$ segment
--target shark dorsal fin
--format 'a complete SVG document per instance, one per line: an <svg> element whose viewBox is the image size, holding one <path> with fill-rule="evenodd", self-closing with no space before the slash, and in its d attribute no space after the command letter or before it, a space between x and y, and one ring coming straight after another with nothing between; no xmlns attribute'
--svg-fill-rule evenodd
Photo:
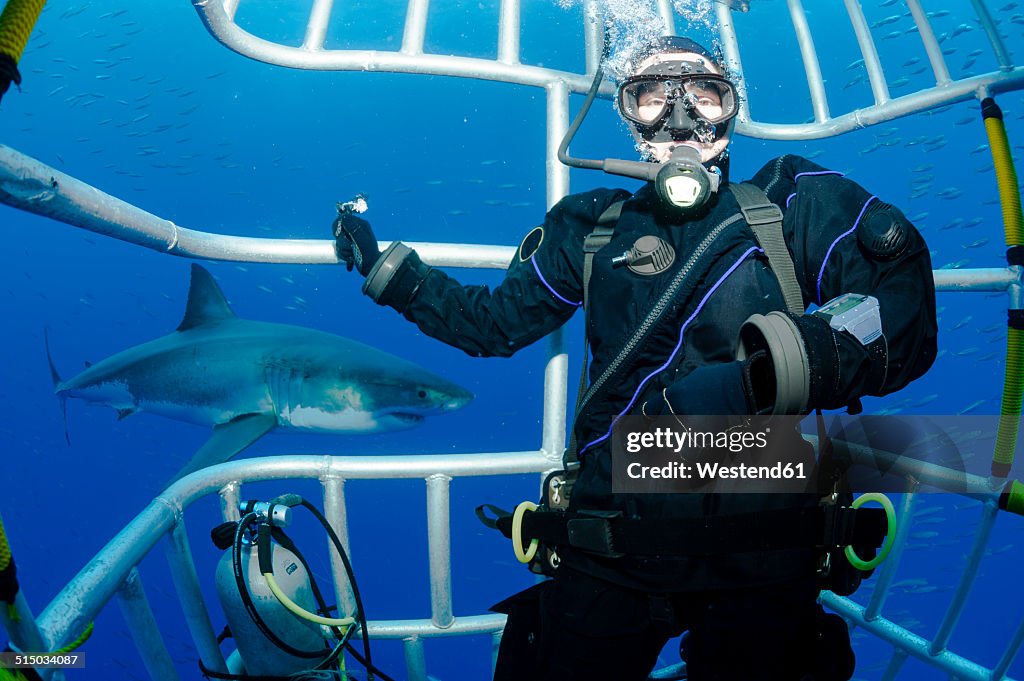
<svg viewBox="0 0 1024 681"><path fill-rule="evenodd" d="M199 264L192 264L191 271L191 281L185 315L177 330L182 331L197 327L202 325L235 318L235 314L231 309L223 293L209 272Z"/></svg>

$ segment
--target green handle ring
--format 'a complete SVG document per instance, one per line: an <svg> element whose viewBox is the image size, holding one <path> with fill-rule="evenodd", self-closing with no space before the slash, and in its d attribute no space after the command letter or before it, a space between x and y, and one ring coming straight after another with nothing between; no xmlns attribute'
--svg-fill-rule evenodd
<svg viewBox="0 0 1024 681"><path fill-rule="evenodd" d="M877 501L885 510L887 521L887 533L880 551L875 558L869 561L865 561L858 557L851 545L847 545L844 549L845 556L852 566L861 571L872 570L885 560L891 550L896 535L896 522L894 506L886 495L879 493L865 493L853 501L851 507L855 509L870 501Z"/></svg>

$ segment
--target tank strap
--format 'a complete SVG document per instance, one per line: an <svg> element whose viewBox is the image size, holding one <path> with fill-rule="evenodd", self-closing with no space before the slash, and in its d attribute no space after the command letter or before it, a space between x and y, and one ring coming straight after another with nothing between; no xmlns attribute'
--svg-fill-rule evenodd
<svg viewBox="0 0 1024 681"><path fill-rule="evenodd" d="M594 228L585 238L583 244L584 258L583 279L584 339L581 369L574 414L577 415L586 390L589 347L586 331L586 321L589 317L589 286L592 273L594 255L608 244L612 238L625 201L621 200L612 203L600 215ZM577 461L575 435L570 435L570 443L563 460L567 466Z"/></svg>
<svg viewBox="0 0 1024 681"><path fill-rule="evenodd" d="M729 188L739 204L741 213L768 258L770 268L778 281L783 294L788 311L794 314L803 314L806 310L800 286L796 277L794 263L786 243L782 227L783 223L783 214L779 206L771 202L763 190L752 183L729 184Z"/></svg>

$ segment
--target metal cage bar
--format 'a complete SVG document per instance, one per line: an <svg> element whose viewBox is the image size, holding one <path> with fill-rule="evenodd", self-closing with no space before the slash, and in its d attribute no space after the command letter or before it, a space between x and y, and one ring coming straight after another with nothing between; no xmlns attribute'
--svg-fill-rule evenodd
<svg viewBox="0 0 1024 681"><path fill-rule="evenodd" d="M744 85L731 3L714 2L723 49L730 72L739 79L740 111L736 121L738 134L781 140L805 140L829 137L951 103L973 99L981 90L994 93L1024 88L1024 68L1014 67L983 2L973 0L979 19L988 34L1001 67L997 71L965 78L951 79L942 52L918 0L907 0L936 77L936 86L890 100L872 35L853 0L845 0L856 38L863 54L874 99L873 105L836 115L824 115L826 98L819 71L808 65L808 55L813 53L813 43L799 11L793 15L815 111L814 123L772 123L751 120L748 93ZM511 25L518 6L503 6L499 16L499 58L494 60L423 53L429 0L409 0L401 51L328 50L286 46L254 36L233 23L233 5L227 0L193 0L199 16L213 37L230 49L255 60L286 67L317 70L365 70L470 77L545 88L563 82L572 92L585 92L598 61L600 25L596 0L587 0L584 5L584 29L587 75L522 64L518 58L518 33ZM657 0L658 17L672 30L675 16L667 13L666 0ZM612 94L610 86L601 89L604 96ZM799 0L792 0L790 9L800 6ZM307 34L316 34L308 25Z"/></svg>
<svg viewBox="0 0 1024 681"><path fill-rule="evenodd" d="M181 603L187 625L201 660L208 669L221 672L226 671L225 661L217 643L216 634L202 595L202 591L193 559L183 518L179 512L170 535L170 541L167 548L167 556L173 581Z"/></svg>
<svg viewBox="0 0 1024 681"><path fill-rule="evenodd" d="M964 608L971 589L977 577L998 511L997 501L989 498L983 506L982 517L976 530L972 550L968 557L966 565L947 611L929 648L930 654L935 655L946 649L950 638L958 622Z"/></svg>
<svg viewBox="0 0 1024 681"><path fill-rule="evenodd" d="M941 47L936 39L928 17L921 5L919 0L907 0L907 4L913 17L930 63L934 73L937 86L944 86L951 81L949 73Z"/></svg>
<svg viewBox="0 0 1024 681"><path fill-rule="evenodd" d="M133 567L117 593L117 600L134 643L151 678L157 681L176 681L180 678L165 644L141 582L141 578L137 569Z"/></svg>
<svg viewBox="0 0 1024 681"><path fill-rule="evenodd" d="M815 121L820 124L830 118L827 96L818 58L805 12L801 0L786 0L796 34L808 83Z"/></svg>
<svg viewBox="0 0 1024 681"><path fill-rule="evenodd" d="M864 61L864 66L867 73L873 96L876 105L883 105L891 99L886 80L872 35L859 0L844 0L845 6L850 17L855 36Z"/></svg>
<svg viewBox="0 0 1024 681"><path fill-rule="evenodd" d="M323 491L324 516L335 532L350 561L354 565L354 558L350 547L348 527L348 513L344 490L344 479L338 476L326 476L321 479ZM352 615L357 609L354 595L343 560L328 537L328 553L330 560L336 600L341 617Z"/></svg>
<svg viewBox="0 0 1024 681"><path fill-rule="evenodd" d="M451 477L441 474L435 474L426 478L427 498L427 520L429 575L431 600L431 621L438 629L448 629L454 622L451 588L450 503L450 487Z"/></svg>
<svg viewBox="0 0 1024 681"><path fill-rule="evenodd" d="M889 555L878 574L874 590L868 604L865 609L864 616L867 621L875 620L880 614L885 601L889 594L889 590L902 559L906 544L912 525L912 514L916 503L918 483L914 480L909 486L908 492L904 496L900 511L896 537Z"/></svg>

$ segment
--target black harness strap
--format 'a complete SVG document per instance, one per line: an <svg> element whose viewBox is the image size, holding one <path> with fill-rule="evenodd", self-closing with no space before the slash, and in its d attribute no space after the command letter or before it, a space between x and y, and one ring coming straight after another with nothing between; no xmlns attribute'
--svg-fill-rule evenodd
<svg viewBox="0 0 1024 681"><path fill-rule="evenodd" d="M756 551L761 552L815 547L838 548L852 544L880 544L886 533L887 523L884 510L875 508L856 509L835 505L798 509L786 509L728 516L716 516L687 519L671 518L625 519L617 512L588 512L572 513L540 511L526 513L523 518L523 541L536 538L548 546L566 546L610 557L633 555L695 557ZM512 538L511 515L505 514L493 519L495 526L507 537Z"/></svg>

